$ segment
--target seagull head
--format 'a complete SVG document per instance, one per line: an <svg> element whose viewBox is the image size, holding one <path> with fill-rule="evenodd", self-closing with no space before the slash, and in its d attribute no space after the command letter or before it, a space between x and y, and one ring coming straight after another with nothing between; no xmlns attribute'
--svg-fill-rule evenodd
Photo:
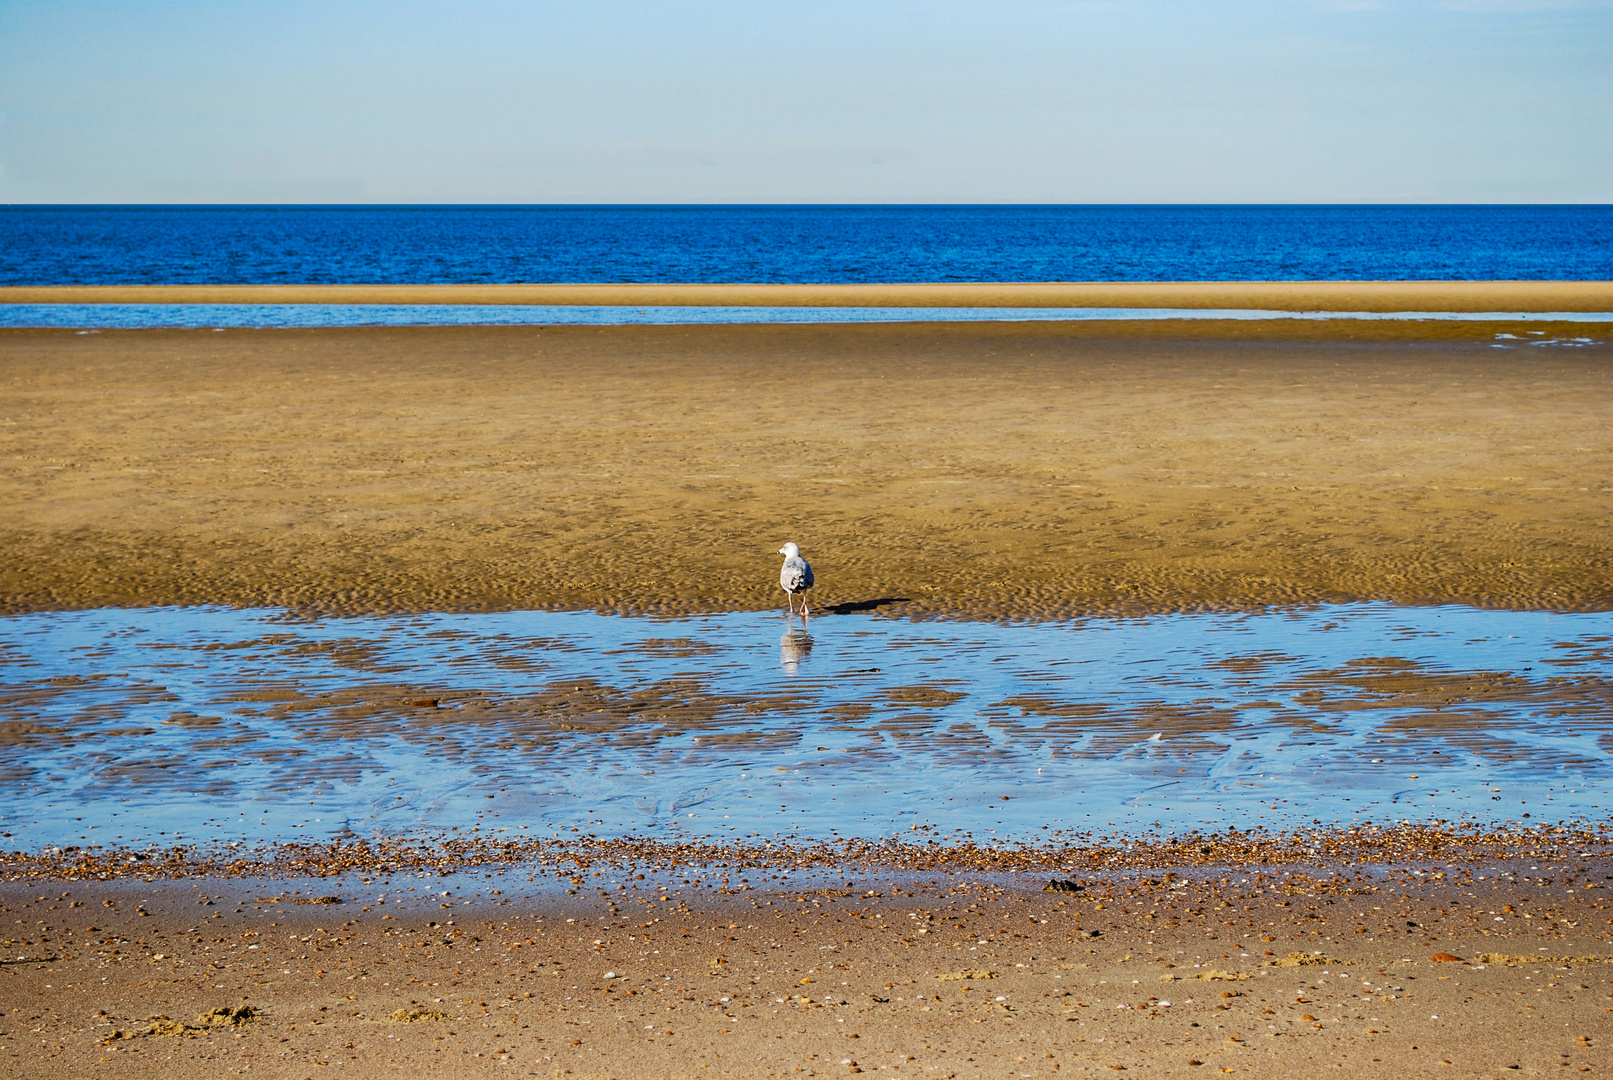
<svg viewBox="0 0 1613 1080"><path fill-rule="evenodd" d="M793 542L788 542L777 552L787 558L800 557L800 550L797 544Z"/></svg>

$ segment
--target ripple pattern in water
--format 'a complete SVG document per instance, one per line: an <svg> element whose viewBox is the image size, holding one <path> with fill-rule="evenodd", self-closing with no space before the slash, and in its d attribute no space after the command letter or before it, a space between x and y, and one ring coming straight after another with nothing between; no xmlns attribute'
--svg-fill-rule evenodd
<svg viewBox="0 0 1613 1080"><path fill-rule="evenodd" d="M0 282L17 284L551 282L807 282L1293 280L1604 280L1613 276L1613 208L1603 205L975 205L699 205L695 206L433 205L83 206L0 206Z"/></svg>
<svg viewBox="0 0 1613 1080"><path fill-rule="evenodd" d="M1113 834L1361 821L1602 819L1613 806L1613 616L1364 605L1300 611L1055 624L915 623L858 615L789 622L781 615L744 613L673 620L546 612L308 620L273 611L150 609L33 614L0 619L0 824L14 849L109 842L224 842L449 829L680 836L889 836L1032 840L1064 829Z"/></svg>

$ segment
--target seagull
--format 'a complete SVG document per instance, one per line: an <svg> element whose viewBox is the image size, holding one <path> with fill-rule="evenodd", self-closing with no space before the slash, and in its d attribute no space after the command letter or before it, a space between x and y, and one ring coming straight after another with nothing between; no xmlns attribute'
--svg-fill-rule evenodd
<svg viewBox="0 0 1613 1080"><path fill-rule="evenodd" d="M798 545L793 542L788 542L777 552L785 556L780 575L780 586L787 592L791 614L793 614L793 593L798 590L805 592L813 587L814 579L811 567L801 555ZM803 594L802 616L807 615L807 605L806 598Z"/></svg>

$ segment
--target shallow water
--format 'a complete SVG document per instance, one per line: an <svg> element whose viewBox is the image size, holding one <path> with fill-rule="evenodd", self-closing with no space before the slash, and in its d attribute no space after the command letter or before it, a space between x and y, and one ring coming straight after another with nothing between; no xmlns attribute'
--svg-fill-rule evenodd
<svg viewBox="0 0 1613 1080"><path fill-rule="evenodd" d="M798 324L882 322L1087 321L1192 319L1271 320L1275 319L1400 321L1557 322L1601 323L1613 321L1613 312L1303 312L1257 309L1093 308L659 306L286 304L0 304L0 326L62 328L257 328L379 325L582 325Z"/></svg>
<svg viewBox="0 0 1613 1080"><path fill-rule="evenodd" d="M269 610L149 609L45 613L0 618L0 824L11 848L103 843L206 843L478 827L532 836L559 830L666 837L888 835L1036 839L1061 829L1127 836L1150 831L1368 821L1605 819L1613 804L1613 615L1356 605L1295 611L1016 625L901 621L868 614L815 616L806 627L777 613L740 613L671 619L538 612L308 620Z"/></svg>

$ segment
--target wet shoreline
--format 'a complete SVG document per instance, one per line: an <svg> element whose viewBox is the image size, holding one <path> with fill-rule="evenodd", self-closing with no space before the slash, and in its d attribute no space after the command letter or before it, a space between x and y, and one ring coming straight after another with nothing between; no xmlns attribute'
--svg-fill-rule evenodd
<svg viewBox="0 0 1613 1080"><path fill-rule="evenodd" d="M1328 866L1205 865L1177 871L1098 870L1049 892L1041 875L847 867L788 869L732 860L702 867L669 858L571 866L566 874L388 865L334 875L95 880L29 879L0 883L0 911L15 917L0 1002L28 1019L0 1032L0 1058L49 1080L111 1067L132 1078L228 1068L292 1080L356 1062L410 1078L484 1076L491 1065L549 1074L753 1076L889 1071L894 1075L1084 1075L1119 1068L1188 1076L1204 1065L1276 1080L1349 1063L1360 1075L1394 1077L1416 1070L1606 1069L1602 1039L1613 958L1603 925L1613 866L1606 853L1546 843L1514 849L1512 859L1378 867L1345 861Z"/></svg>
<svg viewBox="0 0 1613 1080"><path fill-rule="evenodd" d="M895 307L994 307L1276 309L1292 311L1613 311L1613 282L1590 280L1402 280L1380 281L989 282L821 284L701 283L402 284L0 285L0 303L201 303L513 305Z"/></svg>

